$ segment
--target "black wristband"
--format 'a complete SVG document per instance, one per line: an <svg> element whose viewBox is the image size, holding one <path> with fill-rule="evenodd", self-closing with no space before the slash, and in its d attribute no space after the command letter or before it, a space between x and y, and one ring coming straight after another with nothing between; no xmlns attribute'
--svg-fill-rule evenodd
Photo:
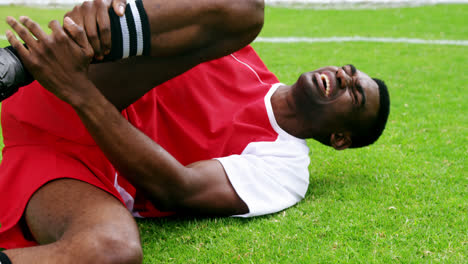
<svg viewBox="0 0 468 264"><path fill-rule="evenodd" d="M150 54L151 41L149 21L145 10L143 4L142 0L129 0L126 9L124 17L120 17L114 12L113 8L109 8L109 14L111 25L111 34L112 46L110 54L106 55L102 62L111 61L134 56L139 56L143 55L146 56Z"/></svg>
<svg viewBox="0 0 468 264"><path fill-rule="evenodd" d="M4 253L0 251L0 264L12 264L12 263L8 256Z"/></svg>

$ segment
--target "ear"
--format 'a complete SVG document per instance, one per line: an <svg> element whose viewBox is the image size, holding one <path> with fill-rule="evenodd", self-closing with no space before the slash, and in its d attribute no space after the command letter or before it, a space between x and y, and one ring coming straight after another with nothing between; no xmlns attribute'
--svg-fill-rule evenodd
<svg viewBox="0 0 468 264"><path fill-rule="evenodd" d="M351 146L352 142L351 138L351 134L350 132L346 132L344 133L335 133L331 134L330 140L330 144L334 149L339 150L343 150Z"/></svg>

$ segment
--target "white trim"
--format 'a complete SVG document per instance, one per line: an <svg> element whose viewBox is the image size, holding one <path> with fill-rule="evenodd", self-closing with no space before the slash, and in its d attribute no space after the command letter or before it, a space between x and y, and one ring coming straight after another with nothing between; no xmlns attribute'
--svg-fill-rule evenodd
<svg viewBox="0 0 468 264"><path fill-rule="evenodd" d="M131 213L133 213L134 205L134 198L123 188L118 184L118 173L115 173L114 184L114 186L119 193L127 208Z"/></svg>
<svg viewBox="0 0 468 264"><path fill-rule="evenodd" d="M136 56L141 56L143 53L143 31L141 22L141 18L137 7L135 1L136 0L130 0L126 2L130 5L130 6L133 16L135 24L137 39L137 52Z"/></svg>
<svg viewBox="0 0 468 264"><path fill-rule="evenodd" d="M270 123L270 124L275 131L276 132L281 136L289 139L290 140L300 141L304 141L304 139L301 139L294 136L290 134L281 128L277 122L274 113L271 101L271 99L273 95L281 85L285 85L281 83L277 83L272 85L272 86L264 98L264 101L267 113Z"/></svg>
<svg viewBox="0 0 468 264"><path fill-rule="evenodd" d="M274 93L282 84L281 83L277 83L272 85L272 86L264 98L264 101L268 117L271 125L274 130L279 134L285 134L289 134L281 128L277 122L274 113L271 101L271 98Z"/></svg>
<svg viewBox="0 0 468 264"><path fill-rule="evenodd" d="M120 21L122 34L123 57L121 58L127 58L129 57L130 49L130 42L129 31L127 23L126 17L125 15L119 18Z"/></svg>
<svg viewBox="0 0 468 264"><path fill-rule="evenodd" d="M238 62L244 65L245 66L254 73L257 78L261 84L262 84L266 85L267 84L263 82L257 72L249 65L245 62L242 61L235 56L236 55L231 54L231 58L232 57Z"/></svg>
<svg viewBox="0 0 468 264"><path fill-rule="evenodd" d="M144 218L135 210L134 211L134 206L135 202L134 197L128 193L125 189L118 184L118 173L115 173L115 175L114 186L119 193L121 197L124 202L127 209L133 216L134 217L140 218Z"/></svg>
<svg viewBox="0 0 468 264"><path fill-rule="evenodd" d="M447 45L468 46L468 40L446 40L442 39L436 40L421 39L405 38L394 38L372 37L350 36L352 37L328 37L320 38L298 37L258 37L254 42L281 43L308 43L331 42L369 42L392 43L418 44L439 45Z"/></svg>

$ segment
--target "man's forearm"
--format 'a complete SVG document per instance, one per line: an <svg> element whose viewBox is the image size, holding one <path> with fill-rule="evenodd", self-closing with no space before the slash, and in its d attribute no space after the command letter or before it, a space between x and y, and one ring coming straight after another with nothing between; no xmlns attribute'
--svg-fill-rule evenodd
<svg viewBox="0 0 468 264"><path fill-rule="evenodd" d="M181 186L185 184L180 181L188 178L188 170L160 146L129 123L110 102L105 99L94 86L91 82L84 81L79 84L82 89L82 95L70 100L71 104L87 129L106 156L111 162L137 189L151 194L151 196L158 204L163 205L166 198L175 191L170 189L170 187Z"/></svg>

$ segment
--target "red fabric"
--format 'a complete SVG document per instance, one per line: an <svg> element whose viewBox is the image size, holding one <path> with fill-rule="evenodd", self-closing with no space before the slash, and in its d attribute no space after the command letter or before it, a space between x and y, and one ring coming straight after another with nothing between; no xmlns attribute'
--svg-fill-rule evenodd
<svg viewBox="0 0 468 264"><path fill-rule="evenodd" d="M264 97L272 85L278 82L277 78L269 71L250 46L231 55L200 65L185 73L155 88L123 112L124 117L135 126L162 146L184 165L197 161L241 153L248 143L255 141L268 141L275 140L277 135L270 125L264 103ZM37 83L33 83L29 86L21 88L19 92L2 104L2 124L5 147L3 151L3 160L0 166L0 247L9 248L32 246L34 242L25 240L18 223L30 198L35 191L49 181L59 178L75 178L94 185L121 199L114 187L116 171L104 156L88 133L71 107L56 98ZM143 217L154 217L168 215L159 211L143 197L122 177L118 177L118 184L135 198L135 207Z"/></svg>
<svg viewBox="0 0 468 264"><path fill-rule="evenodd" d="M184 165L197 161L241 153L247 144L254 141L270 140L277 135L270 126L264 103L264 97L273 84L278 82L277 78L270 72L259 58L252 48L246 48L233 54L239 59L254 68L258 76L249 68L236 60L232 55L200 65L181 75L157 87L125 111L125 116L138 128L158 143Z"/></svg>
<svg viewBox="0 0 468 264"><path fill-rule="evenodd" d="M31 245L32 241L27 241L23 236L20 227L18 223L31 196L36 190L48 182L60 178L70 178L80 180L91 184L97 187L107 191L118 198L120 197L114 188L112 182L106 177L112 173L113 169L106 161L105 158L96 147L92 147L76 145L66 143L53 146L43 145L32 145L5 147L3 151L3 160L0 166L0 198L2 202L0 206L2 214L0 218L2 223L0 235L0 247L6 248L21 247Z"/></svg>

